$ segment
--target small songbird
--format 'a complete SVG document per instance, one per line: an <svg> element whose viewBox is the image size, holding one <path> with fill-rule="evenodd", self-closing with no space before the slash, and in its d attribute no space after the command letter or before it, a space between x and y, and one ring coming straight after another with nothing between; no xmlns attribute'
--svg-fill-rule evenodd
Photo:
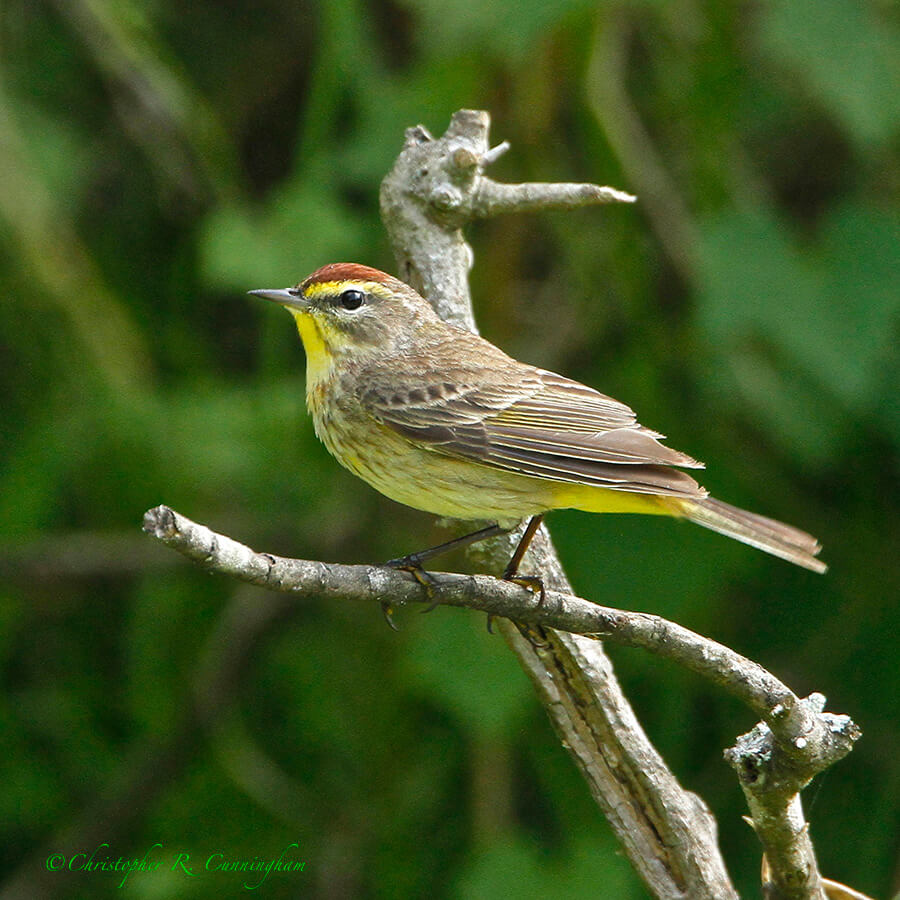
<svg viewBox="0 0 900 900"><path fill-rule="evenodd" d="M392 500L441 516L485 520L491 524L477 532L392 563L417 565L444 549L508 531L528 516L533 518L504 577L512 577L543 514L553 509L660 514L686 519L814 571L825 572L817 540L801 530L713 499L684 469L702 469L703 464L660 443L663 436L639 424L629 406L571 379L515 360L483 338L443 321L417 292L393 276L359 264L339 263L323 266L293 288L249 292L284 305L296 321L307 358L307 403L318 436L340 463Z"/></svg>

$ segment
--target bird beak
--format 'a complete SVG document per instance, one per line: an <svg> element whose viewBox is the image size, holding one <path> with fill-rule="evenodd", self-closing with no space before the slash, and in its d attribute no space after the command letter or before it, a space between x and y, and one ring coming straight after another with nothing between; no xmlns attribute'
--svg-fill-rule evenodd
<svg viewBox="0 0 900 900"><path fill-rule="evenodd" d="M305 308L308 306L308 302L298 290L294 289L259 289L250 291L247 293L269 300L276 302L286 307Z"/></svg>

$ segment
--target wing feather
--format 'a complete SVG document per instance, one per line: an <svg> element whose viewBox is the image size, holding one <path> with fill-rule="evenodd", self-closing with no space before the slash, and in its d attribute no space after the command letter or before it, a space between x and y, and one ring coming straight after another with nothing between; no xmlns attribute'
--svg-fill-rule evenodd
<svg viewBox="0 0 900 900"><path fill-rule="evenodd" d="M357 381L366 385L359 398L373 418L430 450L537 477L639 493L698 498L707 494L688 474L673 467L701 468L703 464L658 442L663 436L640 425L630 407L564 376L518 363L492 347L497 365L453 373L411 371L404 377L404 366L399 363L387 384L382 376Z"/></svg>

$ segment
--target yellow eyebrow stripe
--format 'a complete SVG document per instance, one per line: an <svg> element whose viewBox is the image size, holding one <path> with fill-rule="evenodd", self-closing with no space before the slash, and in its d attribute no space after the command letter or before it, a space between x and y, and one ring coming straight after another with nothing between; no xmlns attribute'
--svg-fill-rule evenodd
<svg viewBox="0 0 900 900"><path fill-rule="evenodd" d="M364 290L370 293L385 297L390 297L390 291L383 285L377 282L348 280L338 281L317 282L310 285L304 291L306 297L310 300L323 296L339 294L348 289Z"/></svg>

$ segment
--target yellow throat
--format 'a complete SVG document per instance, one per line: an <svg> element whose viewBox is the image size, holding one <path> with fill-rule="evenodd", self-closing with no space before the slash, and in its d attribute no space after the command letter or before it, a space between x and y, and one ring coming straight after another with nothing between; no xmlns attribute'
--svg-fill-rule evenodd
<svg viewBox="0 0 900 900"><path fill-rule="evenodd" d="M332 359L332 355L325 335L319 322L308 311L289 309L291 314L295 320L298 331L302 341L307 359L307 393L329 375Z"/></svg>

